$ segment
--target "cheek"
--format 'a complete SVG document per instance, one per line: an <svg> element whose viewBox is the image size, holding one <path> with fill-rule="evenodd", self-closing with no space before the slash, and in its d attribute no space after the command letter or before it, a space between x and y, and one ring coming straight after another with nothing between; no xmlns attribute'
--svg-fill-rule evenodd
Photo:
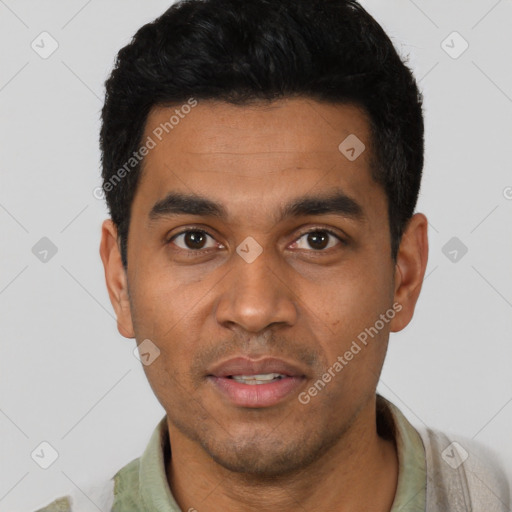
<svg viewBox="0 0 512 512"><path fill-rule="evenodd" d="M178 329L180 324L193 309L200 299L200 292L193 286L185 286L179 283L170 270L166 272L158 272L153 268L149 267L145 269L141 267L135 279L130 282L130 291L132 311L136 333L146 337L155 336L161 336L163 332L171 332L175 324Z"/></svg>
<svg viewBox="0 0 512 512"><path fill-rule="evenodd" d="M344 338L355 336L363 329L374 324L380 314L385 313L392 303L393 293L393 281L392 276L383 272L373 272L366 266L357 266L349 271L342 273L337 277L329 280L328 287L324 287L316 292L317 313L326 319L326 323L332 331Z"/></svg>
<svg viewBox="0 0 512 512"><path fill-rule="evenodd" d="M139 342L148 339L158 347L159 356L155 363L144 368L149 377L170 378L164 374L168 372L171 377L180 374L189 368L201 338L201 330L204 319L199 318L203 311L207 298L201 284L185 286L173 279L169 278L169 273L161 274L151 273L148 268L146 272L140 271L139 275L147 277L133 283L131 294L131 302L133 323L136 337Z"/></svg>
<svg viewBox="0 0 512 512"><path fill-rule="evenodd" d="M382 366L386 351L391 321L395 313L392 306L393 290L393 279L389 272L373 272L368 270L369 266L355 264L353 269L344 273L341 277L330 282L329 289L324 291L324 295L331 298L322 300L323 316L327 320L323 348L327 365L324 371L334 374L334 378L327 375L327 379L332 378L333 385L329 385L329 393L333 394L333 399L348 390L357 394L354 390L358 390L362 393L376 385ZM384 314L384 321L380 318Z"/></svg>
<svg viewBox="0 0 512 512"><path fill-rule="evenodd" d="M196 323L193 319L193 311L186 298L176 292L175 288L168 289L162 285L162 281L155 281L154 285L149 281L145 281L143 285L138 287L133 301L134 323L134 328L137 340L141 343L150 340L150 349L154 350L158 355L150 365L142 365L147 378L156 396L165 407L170 404L177 405L180 396L184 394L183 389L189 388L188 374L199 337L199 331Z"/></svg>

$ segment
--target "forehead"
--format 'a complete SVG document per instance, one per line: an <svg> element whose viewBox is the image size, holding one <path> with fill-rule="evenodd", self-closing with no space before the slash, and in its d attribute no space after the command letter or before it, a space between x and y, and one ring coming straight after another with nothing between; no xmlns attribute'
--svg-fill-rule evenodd
<svg viewBox="0 0 512 512"><path fill-rule="evenodd" d="M340 188L349 196L366 196L368 201L378 188L371 178L370 167L371 145L368 118L358 106L321 103L311 99L298 98L248 105L233 105L225 102L199 101L193 108L183 108L187 104L153 108L148 117L142 141L153 140L154 146L145 157L135 202L145 205L146 211L172 191L205 196L248 212L251 208L256 211L269 201L278 200L285 195L304 195L307 191L322 192Z"/></svg>
<svg viewBox="0 0 512 512"><path fill-rule="evenodd" d="M368 145L370 142L368 120L364 111L356 105L323 103L307 98L277 100L271 103L262 102L246 105L238 105L217 101L199 101L195 107L189 108L186 103L169 107L158 106L153 108L148 116L145 129L145 136L153 136L161 149L180 145L180 153L189 153L199 156L203 154L247 153L247 148L251 147L257 153L262 155L285 151L300 152L337 150L339 144L349 135L356 135ZM162 151L151 152L153 157L155 152L160 156Z"/></svg>

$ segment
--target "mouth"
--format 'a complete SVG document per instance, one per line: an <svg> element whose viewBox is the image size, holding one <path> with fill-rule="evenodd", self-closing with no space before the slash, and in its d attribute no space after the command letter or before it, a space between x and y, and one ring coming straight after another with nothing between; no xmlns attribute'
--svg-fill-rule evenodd
<svg viewBox="0 0 512 512"><path fill-rule="evenodd" d="M293 396L306 378L305 373L296 365L280 359L268 358L257 360L253 360L239 357L225 362L216 366L208 373L207 378L212 384L215 392L219 394L223 400L238 407L261 408L274 406Z"/></svg>
<svg viewBox="0 0 512 512"><path fill-rule="evenodd" d="M275 373L266 373L268 374L248 375L243 375L227 376L239 383L250 385L258 385L267 384L287 377L289 376L281 374Z"/></svg>

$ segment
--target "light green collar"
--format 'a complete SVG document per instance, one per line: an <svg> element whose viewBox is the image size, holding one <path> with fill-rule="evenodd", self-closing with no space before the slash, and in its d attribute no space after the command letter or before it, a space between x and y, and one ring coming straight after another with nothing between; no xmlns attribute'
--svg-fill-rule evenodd
<svg viewBox="0 0 512 512"><path fill-rule="evenodd" d="M126 512L136 510L140 512L177 512L181 511L172 494L168 484L166 473L166 456L170 456L170 449L166 418L165 415L155 429L142 456L134 460L120 470L115 476L113 512ZM398 453L399 465L398 485L391 512L421 512L425 511L426 495L426 470L424 446L418 433L397 407L377 394L377 411L379 427L394 435Z"/></svg>
<svg viewBox="0 0 512 512"><path fill-rule="evenodd" d="M391 426L394 431L394 436L398 454L399 468L398 483L394 501L390 512L424 512L426 508L426 489L427 479L425 449L420 435L397 407L381 396L377 394L377 410L382 409L381 419Z"/></svg>

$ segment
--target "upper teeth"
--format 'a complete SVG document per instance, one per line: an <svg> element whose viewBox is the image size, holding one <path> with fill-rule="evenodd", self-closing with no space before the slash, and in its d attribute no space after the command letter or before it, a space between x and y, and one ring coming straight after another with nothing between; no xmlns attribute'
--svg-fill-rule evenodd
<svg viewBox="0 0 512 512"><path fill-rule="evenodd" d="M246 375L237 375L232 377L235 381L246 384L262 384L267 383L275 379L284 377L284 375L277 373L267 373L269 374Z"/></svg>

